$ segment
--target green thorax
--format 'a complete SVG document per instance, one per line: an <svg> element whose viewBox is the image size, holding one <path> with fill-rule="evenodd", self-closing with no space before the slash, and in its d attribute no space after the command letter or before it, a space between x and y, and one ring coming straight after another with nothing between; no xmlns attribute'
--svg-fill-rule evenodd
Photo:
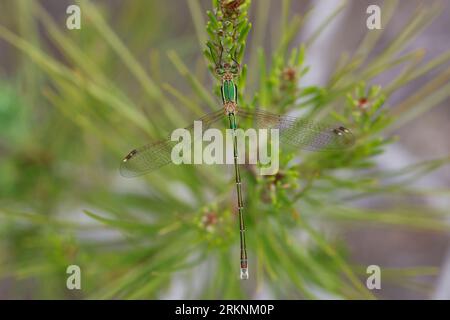
<svg viewBox="0 0 450 320"><path fill-rule="evenodd" d="M221 91L223 102L224 103L230 102L234 102L237 103L237 87L233 80L231 79L224 79L222 83Z"/></svg>

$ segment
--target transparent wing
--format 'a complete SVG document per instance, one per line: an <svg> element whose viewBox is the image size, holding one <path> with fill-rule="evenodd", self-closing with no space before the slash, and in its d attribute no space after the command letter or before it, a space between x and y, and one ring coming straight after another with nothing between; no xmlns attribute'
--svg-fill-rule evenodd
<svg viewBox="0 0 450 320"><path fill-rule="evenodd" d="M279 129L280 141L281 145L313 151L321 151L338 150L347 148L354 144L354 137L350 130L338 124L328 124L292 117L279 115L259 109L253 109L239 108L237 112L237 119L242 118L251 120L254 127L257 128Z"/></svg>
<svg viewBox="0 0 450 320"><path fill-rule="evenodd" d="M167 139L148 144L137 149L132 150L123 160L120 167L120 171L121 175L128 178L138 176L149 172L159 168L171 162L171 156L172 148L179 142L171 141L170 136ZM196 121L202 121L202 125L203 131L207 129L214 123L224 118L224 113L223 109L219 109L217 112L210 113L199 119ZM191 132L192 135L194 124L185 128Z"/></svg>

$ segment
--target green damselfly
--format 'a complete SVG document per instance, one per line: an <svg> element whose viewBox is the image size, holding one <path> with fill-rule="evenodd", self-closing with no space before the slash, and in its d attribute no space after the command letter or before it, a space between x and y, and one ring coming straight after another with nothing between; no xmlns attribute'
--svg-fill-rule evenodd
<svg viewBox="0 0 450 320"><path fill-rule="evenodd" d="M252 109L238 108L238 90L235 79L239 72L238 65L225 64L215 69L217 74L221 77L221 92L223 109L208 114L197 120L202 122L204 130L223 119L224 111L227 118L229 127L234 133L237 128L237 117L250 120L254 128L275 129L279 130L280 145L288 147L313 151L340 150L351 146L354 142L353 136L349 129L339 125L327 125L308 120L275 114L259 109ZM132 177L141 175L152 171L170 163L172 149L177 143L169 138L153 143L131 151L123 160L120 171L124 177ZM233 136L233 152L234 158L235 180L237 195L238 214L240 233L240 279L248 279L248 262L245 235L244 207L241 183L240 168L238 160L237 136ZM185 129L193 131L193 124Z"/></svg>

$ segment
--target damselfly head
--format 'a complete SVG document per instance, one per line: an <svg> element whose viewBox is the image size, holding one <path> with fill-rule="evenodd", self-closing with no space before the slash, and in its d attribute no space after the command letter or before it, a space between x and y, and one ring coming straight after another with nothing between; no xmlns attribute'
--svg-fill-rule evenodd
<svg viewBox="0 0 450 320"><path fill-rule="evenodd" d="M223 68L221 68L223 71L222 76L224 73L228 73L233 75L234 76L238 75L240 70L239 65L236 63L231 64L229 63L224 63Z"/></svg>
<svg viewBox="0 0 450 320"><path fill-rule="evenodd" d="M222 67L217 67L215 70L216 74L220 76L223 76L226 72L226 70Z"/></svg>

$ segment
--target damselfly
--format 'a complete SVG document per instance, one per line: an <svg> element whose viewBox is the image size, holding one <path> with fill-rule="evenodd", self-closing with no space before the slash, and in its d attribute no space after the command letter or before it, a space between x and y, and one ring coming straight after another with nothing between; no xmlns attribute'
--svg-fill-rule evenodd
<svg viewBox="0 0 450 320"><path fill-rule="evenodd" d="M238 91L234 79L238 72L238 66L225 65L215 70L222 79L221 93L223 105L223 109L208 114L198 120L202 122L204 130L223 119L224 110L228 119L229 128L235 132L237 128L237 117L248 119L254 128L279 129L280 146L316 151L337 150L346 148L352 145L354 141L353 136L349 129L339 125L327 125L293 117L279 115L259 109L252 109L238 108L237 103ZM169 138L153 143L131 151L123 160L120 170L123 177L135 177L153 171L171 162L172 148L179 142L173 141ZM245 226L243 210L244 206L241 185L240 168L238 162L238 153L237 138L234 134L233 143L234 164L235 172L235 180L237 192L238 212L240 231L240 261L241 279L248 279L248 267L245 236ZM192 131L195 126L191 125L185 129Z"/></svg>

